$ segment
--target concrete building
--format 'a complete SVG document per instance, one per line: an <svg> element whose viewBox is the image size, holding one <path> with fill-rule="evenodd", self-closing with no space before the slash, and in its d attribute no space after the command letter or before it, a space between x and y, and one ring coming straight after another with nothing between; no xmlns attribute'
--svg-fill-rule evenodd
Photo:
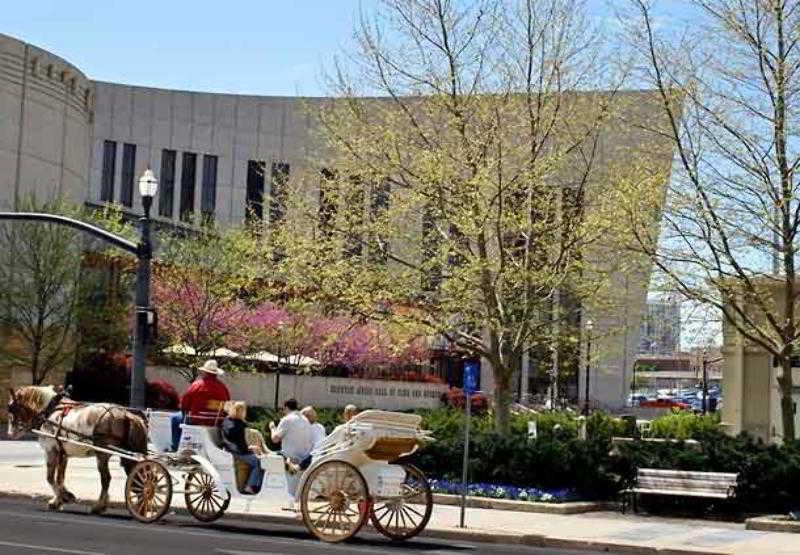
<svg viewBox="0 0 800 555"><path fill-rule="evenodd" d="M644 317L641 324L639 350L639 354L664 355L669 355L680 350L681 322L681 316L680 303L672 301L648 300Z"/></svg>
<svg viewBox="0 0 800 555"><path fill-rule="evenodd" d="M765 441L778 442L783 439L783 428L778 378L782 373L782 369L774 363L773 358L763 347L743 336L732 323L724 321L722 354L724 358L722 388L724 400L722 412L722 423L732 435L746 432ZM761 278L759 285L765 289L764 301L773 313L782 314L782 281ZM800 430L800 360L795 361L793 356L793 389L795 424L796 430ZM756 325L766 320L754 310L749 316Z"/></svg>
<svg viewBox="0 0 800 555"><path fill-rule="evenodd" d="M288 177L321 157L311 109L327 101L321 98L250 96L168 90L92 81L73 65L55 55L6 35L0 35L0 209L13 208L19 199L35 193L39 197L58 195L89 204L118 203L131 214L139 214L141 209L135 181L147 166L153 168L161 184L153 207L154 217L166 224L180 226L193 215L202 214L223 225L241 225L248 214L267 219L269 197ZM596 406L621 407L629 391L650 270L648 263L639 260L614 277L618 298L603 307L591 311L596 326L590 395ZM599 146L599 163L610 165L629 153L626 147L645 142L643 127L611 120ZM658 99L650 92L630 91L630 117L635 120L658 113ZM585 377L576 362L570 388L575 395L584 391ZM528 363L520 376L521 394L530 386ZM651 154L669 166L671 152L662 148ZM492 381L485 374L482 381L485 386Z"/></svg>

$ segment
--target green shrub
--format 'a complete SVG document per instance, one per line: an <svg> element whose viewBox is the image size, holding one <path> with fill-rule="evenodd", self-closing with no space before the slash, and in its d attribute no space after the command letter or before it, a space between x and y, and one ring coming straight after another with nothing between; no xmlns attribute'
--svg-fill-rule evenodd
<svg viewBox="0 0 800 555"><path fill-rule="evenodd" d="M707 434L717 431L719 426L719 414L697 415L684 411L675 411L671 413L657 418L651 421L650 429L647 435L649 437L677 439L681 440L692 439L697 439Z"/></svg>

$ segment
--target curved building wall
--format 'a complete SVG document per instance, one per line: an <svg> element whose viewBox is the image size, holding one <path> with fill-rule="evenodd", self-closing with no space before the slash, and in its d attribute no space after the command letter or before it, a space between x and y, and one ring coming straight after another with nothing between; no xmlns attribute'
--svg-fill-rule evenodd
<svg viewBox="0 0 800 555"><path fill-rule="evenodd" d="M273 178L273 169L279 165L282 170L294 173L307 161L313 144L309 103L317 104L319 99L233 95L179 91L97 82L92 165L88 200L95 202L120 202L138 212L141 203L136 192L130 197L130 167L136 177L149 165L160 180L159 194L153 209L154 215L163 220L179 221L187 210L195 214L211 213L220 224L239 224L245 219L248 191L251 196L261 194L268 201ZM251 162L262 162L261 180L252 178Z"/></svg>
<svg viewBox="0 0 800 555"><path fill-rule="evenodd" d="M79 202L84 199L87 186L92 126L93 83L75 67L64 60L39 48L0 34L0 169L0 208L12 208L18 199L33 195L43 199L58 194Z"/></svg>

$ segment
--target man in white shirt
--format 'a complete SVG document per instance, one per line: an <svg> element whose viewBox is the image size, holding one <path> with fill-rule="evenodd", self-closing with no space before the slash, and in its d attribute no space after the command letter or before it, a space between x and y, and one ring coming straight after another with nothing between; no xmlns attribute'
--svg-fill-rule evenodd
<svg viewBox="0 0 800 555"><path fill-rule="evenodd" d="M281 443L281 453L293 463L297 464L309 455L313 446L313 434L311 424L298 410L298 402L294 399L289 399L283 405L284 415L277 426L271 421L269 425L271 433L271 438L274 443Z"/></svg>
<svg viewBox="0 0 800 555"><path fill-rule="evenodd" d="M324 426L317 421L317 415L315 409L311 406L306 406L301 410L301 414L308 420L312 427L313 449L316 450L328 434L327 433Z"/></svg>

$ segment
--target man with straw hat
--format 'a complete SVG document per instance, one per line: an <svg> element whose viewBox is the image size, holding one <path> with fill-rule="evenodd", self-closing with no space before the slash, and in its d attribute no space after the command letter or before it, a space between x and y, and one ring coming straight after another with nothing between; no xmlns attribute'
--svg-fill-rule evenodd
<svg viewBox="0 0 800 555"><path fill-rule="evenodd" d="M172 418L172 442L173 450L176 450L180 441L180 424L185 418L187 423L208 426L216 425L222 407L225 402L230 400L230 394L227 388L218 378L225 373L218 365L216 360L210 359L198 368L199 374L197 378L187 389L181 397L180 403L181 413L176 413Z"/></svg>

